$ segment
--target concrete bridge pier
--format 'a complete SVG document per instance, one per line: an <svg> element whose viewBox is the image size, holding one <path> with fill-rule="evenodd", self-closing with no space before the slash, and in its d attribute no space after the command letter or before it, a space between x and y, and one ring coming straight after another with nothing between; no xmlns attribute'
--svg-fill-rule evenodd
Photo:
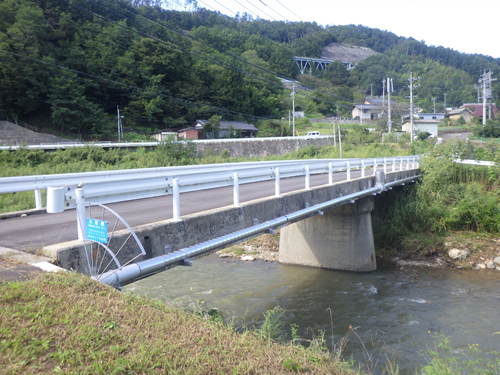
<svg viewBox="0 0 500 375"><path fill-rule="evenodd" d="M279 256L279 263L325 268L337 270L361 272L368 272L376 269L376 262L371 217L374 206L373 197L365 197L351 204L347 204L325 211L323 215L317 215L281 228Z"/></svg>

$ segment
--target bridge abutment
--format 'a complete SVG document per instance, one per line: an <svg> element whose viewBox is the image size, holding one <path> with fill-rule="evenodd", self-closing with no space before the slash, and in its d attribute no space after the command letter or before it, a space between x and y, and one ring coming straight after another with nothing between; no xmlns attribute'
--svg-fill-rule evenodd
<svg viewBox="0 0 500 375"><path fill-rule="evenodd" d="M365 197L351 204L347 204L325 211L323 215L317 215L281 228L279 256L279 262L285 264L300 265L347 271L368 272L376 269L376 262L371 217L374 206L373 197Z"/></svg>

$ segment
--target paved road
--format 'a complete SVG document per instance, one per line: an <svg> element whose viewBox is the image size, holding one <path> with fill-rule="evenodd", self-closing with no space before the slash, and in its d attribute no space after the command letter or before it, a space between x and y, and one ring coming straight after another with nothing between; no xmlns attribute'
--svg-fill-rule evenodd
<svg viewBox="0 0 500 375"><path fill-rule="evenodd" d="M449 142L450 141L466 141L471 135L472 137L472 132L465 132L461 133L451 133L439 135L439 137L443 139L443 141Z"/></svg>
<svg viewBox="0 0 500 375"><path fill-rule="evenodd" d="M36 250L49 245L60 243L77 239L76 213L73 209L60 214L44 214L13 218L0 221L0 246L20 250ZM172 196L161 197L110 204L109 206L127 221L131 227L166 220L172 218ZM232 205L233 197L232 187L227 187L181 194L181 216ZM274 181L240 185L240 203L274 195ZM305 185L305 177L281 179L281 193L303 189ZM93 207L89 216L109 222L108 231L113 231L116 223L116 230L125 228L111 216L102 216L102 209ZM328 184L328 174L311 176L310 187ZM334 173L334 181L346 180L346 172ZM351 171L351 178L361 176L361 171ZM367 170L367 176L373 171Z"/></svg>

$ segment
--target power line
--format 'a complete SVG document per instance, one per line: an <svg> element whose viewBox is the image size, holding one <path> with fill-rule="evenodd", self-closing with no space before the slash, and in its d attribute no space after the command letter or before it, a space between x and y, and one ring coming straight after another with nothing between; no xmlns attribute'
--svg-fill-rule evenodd
<svg viewBox="0 0 500 375"><path fill-rule="evenodd" d="M275 13L279 15L283 20L288 21L286 17L283 16L275 10L261 0L258 1L270 9Z"/></svg>
<svg viewBox="0 0 500 375"><path fill-rule="evenodd" d="M261 117L243 113L207 104L195 102L190 100L180 98L159 92L145 89L132 85L116 81L106 78L83 72L56 64L43 61L37 59L12 52L0 49L0 52L4 52L12 55L18 57L32 61L52 67L57 68L80 75L89 77L94 79L98 79L103 81L143 92L144 93L160 96L177 101L186 105L204 107L210 108L215 110L257 119L269 119L269 117Z"/></svg>
<svg viewBox="0 0 500 375"><path fill-rule="evenodd" d="M288 8L281 3L281 2L277 0L275 1L288 11L296 17L302 21L305 22L302 18L297 15Z"/></svg>
<svg viewBox="0 0 500 375"><path fill-rule="evenodd" d="M240 3L236 0L233 0L245 9L254 15L258 18L260 17L258 15L247 8L242 4Z"/></svg>
<svg viewBox="0 0 500 375"><path fill-rule="evenodd" d="M276 21L276 19L263 11L263 10L258 7L252 3L248 0L246 0L248 3L257 9L268 17L271 18Z"/></svg>
<svg viewBox="0 0 500 375"><path fill-rule="evenodd" d="M274 72L247 61L223 50L214 47L188 34L187 37L206 46L256 68L279 77L281 75ZM212 56L205 54L197 49L196 52L208 56L212 59L217 60L217 63L227 69L240 73L252 76L254 78L276 86L282 89L290 90L290 89L249 72L239 69L236 70L227 66L220 60ZM158 22L144 15L140 12L133 8L130 10L131 6L125 6L129 12L139 15L163 28L165 28L186 38L185 34ZM134 32L138 32L134 30L110 20L103 16L95 14L94 12L83 9L82 10L86 12L95 15L102 19L115 24L121 27L124 27ZM139 25L144 28L148 28L147 27L138 22L133 20L107 8L104 8L130 21ZM351 100L332 94L317 90L323 94L353 103ZM316 98L302 93L300 94L331 104L344 106L344 105L332 102L320 98ZM145 36L163 43L163 40L154 38L149 35ZM307 89L314 90L310 86L302 85ZM178 48L194 55L191 51L176 47ZM103 7L102 5L92 0L89 0L92 2ZM281 77L290 80L292 79L283 75ZM109 0L114 3L118 2L115 0ZM123 3L118 5L123 6ZM199 57L199 54L194 56Z"/></svg>

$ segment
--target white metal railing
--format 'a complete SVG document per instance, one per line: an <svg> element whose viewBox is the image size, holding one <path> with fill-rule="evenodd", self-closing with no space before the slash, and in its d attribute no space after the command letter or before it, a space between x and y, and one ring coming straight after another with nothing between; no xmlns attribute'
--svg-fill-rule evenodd
<svg viewBox="0 0 500 375"><path fill-rule="evenodd" d="M472 165L487 166L494 166L496 162L488 161L473 160L467 159L463 159L465 160L459 159L453 159L454 164L455 163Z"/></svg>
<svg viewBox="0 0 500 375"><path fill-rule="evenodd" d="M69 142L47 143L42 143L38 145L25 145L21 146L17 145L4 145L0 146L0 150L16 150L21 148L30 149L37 149L52 150L72 148L94 147L107 148L123 148L146 147L155 147L161 144L161 142L155 141L127 142L110 142ZM240 138L193 140L186 141L182 140L176 141L182 143L191 142L196 144L227 143L250 142L263 142L272 141L295 140L320 139L329 139L335 137L332 135L323 135L325 136L306 137L308 136L286 137L273 137L251 138Z"/></svg>
<svg viewBox="0 0 500 375"><path fill-rule="evenodd" d="M76 190L79 185L84 188L87 201L104 204L167 195L174 195L174 218L178 218L179 214L177 207L180 193L229 186L234 186L234 202L239 205L239 184L270 180L275 180L275 195L280 196L280 180L284 178L305 176L305 189L310 188L310 175L329 173L329 184L333 183L333 172L347 170L347 179L351 179L351 170L360 168L363 178L367 173L367 167L374 176L376 167L383 166L385 173L398 170L418 168L419 155L410 156L394 158L354 159L321 159L233 163L172 167L123 170L77 173L12 177L0 177L0 193L35 191L35 208L42 208L41 190L57 187L64 187L65 209L76 208Z"/></svg>

